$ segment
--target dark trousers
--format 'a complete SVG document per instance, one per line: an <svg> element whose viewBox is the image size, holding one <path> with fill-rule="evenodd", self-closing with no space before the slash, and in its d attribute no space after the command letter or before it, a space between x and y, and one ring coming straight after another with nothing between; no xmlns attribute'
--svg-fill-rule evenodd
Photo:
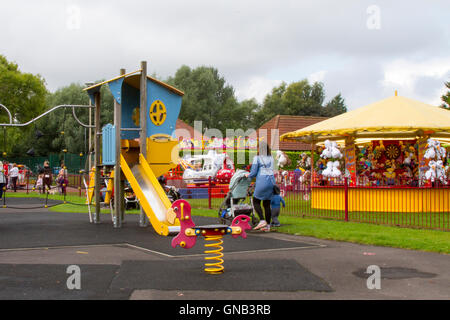
<svg viewBox="0 0 450 320"><path fill-rule="evenodd" d="M0 198L2 198L4 189L5 187L5 183L0 183Z"/></svg>
<svg viewBox="0 0 450 320"><path fill-rule="evenodd" d="M18 177L11 177L12 181L11 179L13 186L14 193L15 192L17 192L17 183Z"/></svg>
<svg viewBox="0 0 450 320"><path fill-rule="evenodd" d="M270 206L271 200L261 200L257 198L253 197L253 204L254 208L258 215L260 219L261 220L265 220L269 225L271 221L271 208ZM261 202L262 202L264 209L264 214L261 206Z"/></svg>
<svg viewBox="0 0 450 320"><path fill-rule="evenodd" d="M280 213L280 209L279 207L277 208L271 208L272 216L272 218L273 224L277 224L277 225L281 223L279 222L278 218Z"/></svg>
<svg viewBox="0 0 450 320"><path fill-rule="evenodd" d="M50 190L51 190L51 184L52 182L50 178L44 178L43 181L43 189L44 193Z"/></svg>

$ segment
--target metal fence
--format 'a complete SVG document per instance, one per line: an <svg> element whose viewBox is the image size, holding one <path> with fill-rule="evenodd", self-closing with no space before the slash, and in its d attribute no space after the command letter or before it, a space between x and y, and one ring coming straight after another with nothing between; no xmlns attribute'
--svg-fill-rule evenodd
<svg viewBox="0 0 450 320"><path fill-rule="evenodd" d="M64 154L51 154L46 157L14 157L3 159L11 163L21 164L26 166L35 174L42 168L45 160L49 161L50 165L54 170L55 175L60 168L61 161L65 161L64 162L69 172L74 174L79 173L80 170L88 170L86 164L87 156L83 154L74 154L66 153Z"/></svg>
<svg viewBox="0 0 450 320"><path fill-rule="evenodd" d="M392 185L384 185L355 183L351 186L344 178L323 181L317 180L313 186L301 182L299 172L290 172L284 176L276 175L277 182L281 189L286 205L281 211L281 215L329 219L404 227L434 229L446 231L450 231L450 186L437 183L432 185L416 187L417 183L407 183L400 179ZM194 208L203 209L213 209L218 210L224 199L228 190L227 188L217 188L213 184L199 188L191 188L189 193L182 193L183 197L189 201Z"/></svg>
<svg viewBox="0 0 450 320"><path fill-rule="evenodd" d="M346 183L346 179L316 180L313 186L301 182L297 172L291 172L281 177L277 174L276 178L287 206L281 209L281 215L301 217L320 218L415 228L434 229L446 231L450 231L450 186L437 183L431 185L418 187L397 181L392 185L362 185L357 183L353 185ZM188 200L193 208L218 210L222 204L228 191L228 186L217 186L212 183L199 188L188 188L175 178L172 182L169 178L168 184L179 184L179 190L183 198ZM67 192L72 194L85 195L84 179L88 180L86 175L70 174ZM24 177L25 181L20 187L26 192L39 192L33 189L36 181L36 175ZM55 180L52 185L57 189Z"/></svg>

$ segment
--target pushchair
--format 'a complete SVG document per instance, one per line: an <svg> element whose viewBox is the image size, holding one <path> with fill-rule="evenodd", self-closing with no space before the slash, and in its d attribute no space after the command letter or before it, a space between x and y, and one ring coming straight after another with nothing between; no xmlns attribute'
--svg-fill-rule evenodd
<svg viewBox="0 0 450 320"><path fill-rule="evenodd" d="M133 191L131 187L125 187L124 190L125 210L135 209L139 209L140 207L139 201Z"/></svg>
<svg viewBox="0 0 450 320"><path fill-rule="evenodd" d="M252 199L253 193L253 189L250 178L245 177L245 173L249 173L244 170L237 170L230 181L229 190L227 194L219 208L218 213L219 220L221 224L230 225L233 219L237 216L243 214L250 216L252 227L256 225L260 221L254 214Z"/></svg>
<svg viewBox="0 0 450 320"><path fill-rule="evenodd" d="M177 200L181 199L181 195L178 189L174 186L167 185L167 180L163 175L157 178L160 184L167 196L171 202L172 203L176 201Z"/></svg>

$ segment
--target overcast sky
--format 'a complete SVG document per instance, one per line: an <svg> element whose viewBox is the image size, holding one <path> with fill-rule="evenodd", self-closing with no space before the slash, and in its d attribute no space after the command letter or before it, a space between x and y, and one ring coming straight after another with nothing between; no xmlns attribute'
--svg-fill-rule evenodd
<svg viewBox="0 0 450 320"><path fill-rule="evenodd" d="M21 71L42 74L50 91L74 82L82 83L115 77L123 66L128 72L138 69L141 60L148 60L148 74L155 73L162 79L174 74L181 65L185 64L193 68L201 65L214 66L234 89L239 100L255 97L260 103L273 86L284 81L288 83L305 79L323 82L328 100L340 92L351 110L393 95L396 89L403 96L438 105L444 91L444 82L450 80L450 0L421 1L329 0L302 1L298 0L192 0L128 1L60 0L8 1L0 0L0 53L19 64Z"/></svg>

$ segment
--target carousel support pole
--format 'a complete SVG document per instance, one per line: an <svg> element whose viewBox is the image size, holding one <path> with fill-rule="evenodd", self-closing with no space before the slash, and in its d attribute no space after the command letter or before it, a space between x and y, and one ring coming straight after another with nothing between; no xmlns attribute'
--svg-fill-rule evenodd
<svg viewBox="0 0 450 320"><path fill-rule="evenodd" d="M312 140L311 149L311 185L310 183L311 187L314 185L315 175L315 171L314 167L315 163L314 159L315 155L315 149L316 145L314 141L315 140Z"/></svg>
<svg viewBox="0 0 450 320"><path fill-rule="evenodd" d="M348 179L346 176L344 179L344 185L345 203L345 221L349 222L348 221Z"/></svg>
<svg viewBox="0 0 450 320"><path fill-rule="evenodd" d="M140 151L147 159L147 150L146 146L147 132L147 62L142 60L141 65L140 92L140 125L141 129L140 134ZM148 227L148 220L146 215L144 211L141 206L140 212L139 225L141 227Z"/></svg>

